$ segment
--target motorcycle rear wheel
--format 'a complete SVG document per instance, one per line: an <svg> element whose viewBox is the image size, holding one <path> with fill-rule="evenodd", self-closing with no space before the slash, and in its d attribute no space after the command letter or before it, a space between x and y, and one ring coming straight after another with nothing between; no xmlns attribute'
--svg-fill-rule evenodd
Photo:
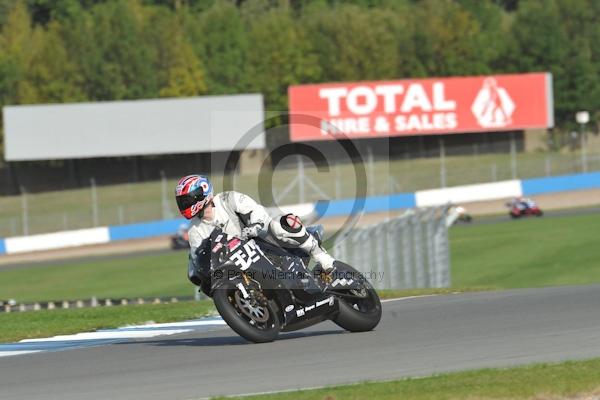
<svg viewBox="0 0 600 400"><path fill-rule="evenodd" d="M249 341L256 343L272 342L277 336L282 327L278 317L276 307L272 301L268 300L261 303L252 298L245 299L240 291L232 282L229 282L223 287L216 289L213 295L213 300L219 313L228 326L241 336Z"/></svg>
<svg viewBox="0 0 600 400"><path fill-rule="evenodd" d="M365 279L363 286L360 290L349 290L348 294L356 295L354 297L338 296L339 304L339 313L333 320L337 325L351 332L361 332L373 330L381 320L382 310L381 302L376 291L369 282Z"/></svg>

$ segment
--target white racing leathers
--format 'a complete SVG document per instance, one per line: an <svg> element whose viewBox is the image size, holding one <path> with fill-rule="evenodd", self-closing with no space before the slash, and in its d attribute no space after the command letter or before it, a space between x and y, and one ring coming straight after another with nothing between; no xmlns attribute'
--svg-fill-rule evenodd
<svg viewBox="0 0 600 400"><path fill-rule="evenodd" d="M200 255L198 249L203 249L205 240L209 238L214 228L219 226L225 234L241 237L243 232L253 231L258 233L258 236L266 238L270 236L281 245L285 247L298 247L310 254L326 270L333 268L334 259L320 246L316 238L308 233L298 217L292 214L288 214L275 218L271 218L266 209L247 195L232 190L215 195L213 199L214 209L214 216L212 220L196 218L192 219L189 230L190 254L190 260L188 275L191 281L196 284L200 284L202 272L198 277L198 268L205 268L203 260L199 260Z"/></svg>
<svg viewBox="0 0 600 400"><path fill-rule="evenodd" d="M334 258L327 253L319 244L317 239L313 235L309 234L304 226L301 222L299 217L290 213L278 217L271 220L269 227L269 231L274 238L284 247L299 247L313 257L317 263L321 264L322 268L327 271L333 268Z"/></svg>

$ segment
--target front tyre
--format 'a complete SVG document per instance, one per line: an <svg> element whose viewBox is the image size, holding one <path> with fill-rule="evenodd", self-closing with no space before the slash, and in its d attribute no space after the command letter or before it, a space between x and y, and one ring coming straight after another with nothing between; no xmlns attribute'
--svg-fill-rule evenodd
<svg viewBox="0 0 600 400"><path fill-rule="evenodd" d="M215 290L213 294L213 299L216 307L219 313L228 326L241 336L249 341L257 343L271 342L276 338L281 328L281 326L274 303L266 298L261 292L252 293L249 298L244 298L242 293L232 282L228 282L226 285Z"/></svg>
<svg viewBox="0 0 600 400"><path fill-rule="evenodd" d="M346 296L338 296L339 304L339 313L333 320L337 325L351 332L361 332L373 330L381 320L382 310L381 302L377 293L370 283L365 279L362 288L350 290L344 293Z"/></svg>

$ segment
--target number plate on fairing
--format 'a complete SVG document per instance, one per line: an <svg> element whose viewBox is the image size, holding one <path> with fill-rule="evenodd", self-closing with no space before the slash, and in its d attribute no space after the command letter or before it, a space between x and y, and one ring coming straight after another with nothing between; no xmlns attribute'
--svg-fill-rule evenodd
<svg viewBox="0 0 600 400"><path fill-rule="evenodd" d="M239 241L234 248L239 248L228 258L237 266L242 270L246 270L254 263L260 260L261 256L266 258L264 254L258 245L252 240L240 246Z"/></svg>

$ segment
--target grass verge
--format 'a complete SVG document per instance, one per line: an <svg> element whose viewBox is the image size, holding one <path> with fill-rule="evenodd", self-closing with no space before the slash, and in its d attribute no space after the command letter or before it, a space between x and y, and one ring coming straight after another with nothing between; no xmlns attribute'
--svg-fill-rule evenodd
<svg viewBox="0 0 600 400"><path fill-rule="evenodd" d="M365 383L321 389L289 392L245 397L238 399L253 400L336 400L340 399L349 400L375 399L382 400L400 399L411 400L441 399L445 400L472 399L528 399L537 400L572 399L590 400L600 398L600 358L591 360L566 362L558 364L541 364L505 369L486 369L438 375L424 378L418 378L376 383Z"/></svg>
<svg viewBox="0 0 600 400"><path fill-rule="evenodd" d="M215 309L211 300L198 302L190 301L175 303L119 306L81 309L28 311L23 313L16 312L0 314L0 343L12 342L24 339L46 337L64 334L69 334L100 329L113 328L130 324L139 324L148 321L153 321L158 323L179 321L214 314ZM388 290L380 291L381 299L387 299L423 295L456 293L458 292L484 290L482 289L429 289L407 290Z"/></svg>
<svg viewBox="0 0 600 400"><path fill-rule="evenodd" d="M0 343L5 343L32 338L47 337L64 334L72 334L106 328L114 328L131 324L141 324L151 320L158 323L178 321L210 315L215 311L212 302L208 301L195 302L189 301L177 303L163 304L134 305L96 308L57 310L47 310L18 313L0 313Z"/></svg>
<svg viewBox="0 0 600 400"><path fill-rule="evenodd" d="M457 226L450 229L452 292L458 288L487 288L502 289L559 285L600 283L600 246L596 245L597 233L600 229L600 213L587 215L529 219L490 224ZM119 256L104 260L57 262L51 265L36 266L0 271L0 300L13 298L20 302L55 301L85 299L95 296L99 298L126 298L168 296L189 296L193 294L193 286L186 280L187 262L187 252L182 251L155 255Z"/></svg>
<svg viewBox="0 0 600 400"><path fill-rule="evenodd" d="M501 289L600 283L600 248L597 244L597 236L600 229L600 214L589 214L585 215L565 216L547 218L534 218L497 223L468 226L464 225L455 227L450 230L452 270L452 284L463 287L490 286Z"/></svg>
<svg viewBox="0 0 600 400"><path fill-rule="evenodd" d="M186 278L188 257L186 250L155 255L125 255L90 261L60 261L50 265L30 266L23 268L0 271L0 299L4 300L12 298L20 302L53 301L88 299L94 296L98 298L127 298L173 296L190 296L194 294L194 287Z"/></svg>
<svg viewBox="0 0 600 400"><path fill-rule="evenodd" d="M382 300L417 296L440 295L459 294L457 293L477 292L493 290L495 289L492 287L478 286L480 287L464 287L458 288L454 287L450 288L437 288L415 289L391 290L379 290L378 293Z"/></svg>

